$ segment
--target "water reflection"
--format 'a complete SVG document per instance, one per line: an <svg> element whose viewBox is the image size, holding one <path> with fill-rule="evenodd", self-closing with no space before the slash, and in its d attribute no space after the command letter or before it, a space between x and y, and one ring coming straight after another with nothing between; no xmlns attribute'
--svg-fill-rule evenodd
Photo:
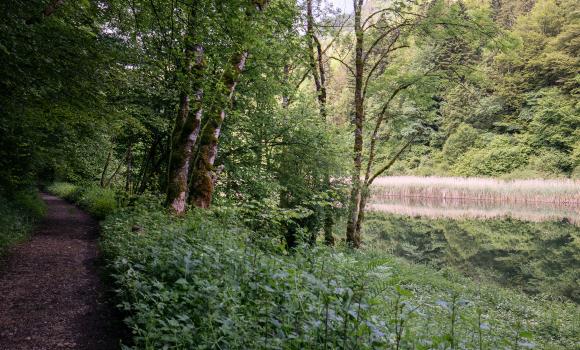
<svg viewBox="0 0 580 350"><path fill-rule="evenodd" d="M371 198L369 205L369 210L411 216L417 216L429 218L452 218L456 219L467 218L485 219L494 218L504 218L508 217L516 219L535 222L552 221L566 221L580 227L580 206L576 204L562 204L542 202L533 202L519 203L491 200L478 200L455 198L409 197L376 195Z"/></svg>

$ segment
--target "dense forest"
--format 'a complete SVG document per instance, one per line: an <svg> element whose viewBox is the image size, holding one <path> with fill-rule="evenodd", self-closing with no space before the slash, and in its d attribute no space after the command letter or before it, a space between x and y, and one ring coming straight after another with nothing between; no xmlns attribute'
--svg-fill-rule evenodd
<svg viewBox="0 0 580 350"><path fill-rule="evenodd" d="M558 223L478 224L378 216L369 212L376 183L385 176L492 177L507 181L522 179L559 179L570 186L565 202L579 204L580 154L580 5L573 0L352 0L344 8L339 0L4 0L0 7L0 256L26 237L47 210L38 196L38 188L75 202L101 221L101 248L108 277L132 335L123 343L138 349L571 349L578 346L580 243L579 228L566 220ZM470 248L501 250L501 259ZM459 243L455 237L470 236L471 241ZM495 279L487 267L497 267Z"/></svg>

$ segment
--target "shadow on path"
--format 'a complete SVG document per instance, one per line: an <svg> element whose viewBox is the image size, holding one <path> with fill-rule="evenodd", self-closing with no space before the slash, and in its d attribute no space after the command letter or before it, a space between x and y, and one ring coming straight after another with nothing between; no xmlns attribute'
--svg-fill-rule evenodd
<svg viewBox="0 0 580 350"><path fill-rule="evenodd" d="M30 240L13 248L0 268L0 350L35 349L74 349L101 350L118 349L121 335L123 331L119 317L111 306L105 302L105 289L98 275L97 264L98 251L97 247L98 223L85 212L57 197L46 194L41 194L48 207L47 214L43 221L39 224Z"/></svg>

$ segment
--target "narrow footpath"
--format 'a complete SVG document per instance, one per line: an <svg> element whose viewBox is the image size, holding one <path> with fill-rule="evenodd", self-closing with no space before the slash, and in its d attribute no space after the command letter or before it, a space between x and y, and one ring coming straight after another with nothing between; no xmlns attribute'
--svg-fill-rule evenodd
<svg viewBox="0 0 580 350"><path fill-rule="evenodd" d="M4 260L0 260L0 350L84 349L93 350L118 349L122 327L112 307L105 302L104 287L98 275L97 264L98 251L97 247L98 223L85 212L57 197L46 194L41 194L48 207L47 215L35 230L31 239L13 248Z"/></svg>

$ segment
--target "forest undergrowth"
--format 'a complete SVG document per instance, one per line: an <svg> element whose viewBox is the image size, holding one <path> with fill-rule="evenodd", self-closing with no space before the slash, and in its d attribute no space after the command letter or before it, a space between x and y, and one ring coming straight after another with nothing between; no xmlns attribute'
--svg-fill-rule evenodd
<svg viewBox="0 0 580 350"><path fill-rule="evenodd" d="M9 196L0 194L0 256L4 255L11 246L25 239L31 232L35 224L44 214L46 209L44 203L39 197L37 191L27 190Z"/></svg>

